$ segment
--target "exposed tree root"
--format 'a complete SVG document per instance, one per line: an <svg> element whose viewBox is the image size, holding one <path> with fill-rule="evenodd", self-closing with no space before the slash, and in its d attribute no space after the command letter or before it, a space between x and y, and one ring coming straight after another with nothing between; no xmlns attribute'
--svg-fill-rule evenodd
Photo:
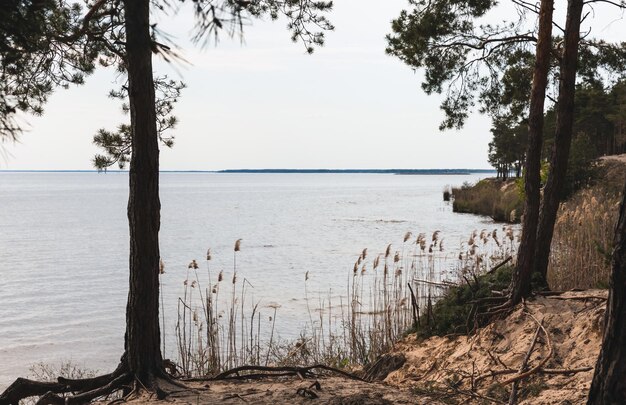
<svg viewBox="0 0 626 405"><path fill-rule="evenodd" d="M604 301L608 300L607 299L607 297L603 296L590 295L584 296L564 297L558 295L555 295L551 296L546 297L550 299L565 300L587 300L594 299Z"/></svg>
<svg viewBox="0 0 626 405"><path fill-rule="evenodd" d="M188 378L183 381L206 381L229 380L257 379L270 377L287 376L298 376L302 378L314 378L320 376L312 371L316 369L327 371L352 379L364 382L369 382L359 376L328 366L319 364L317 365L303 367L287 366L281 367L259 366L243 366L231 369L212 377Z"/></svg>
<svg viewBox="0 0 626 405"><path fill-rule="evenodd" d="M542 329L540 325L536 331L530 345L526 355L519 369L518 374L522 373L526 370L531 356L540 333ZM519 380L513 382L511 391L509 399L509 405L513 405L517 404L517 395Z"/></svg>
<svg viewBox="0 0 626 405"><path fill-rule="evenodd" d="M85 404L97 398L106 397L118 391L123 391L124 395L121 402L141 392L148 392L154 395L159 399L163 399L171 393L162 388L166 384L191 390L186 385L174 379L162 370L157 370L154 374L143 380L128 372L123 358L121 363L114 372L92 378L82 379L70 379L59 377L56 382L42 382L19 378L0 395L0 405L17 405L21 399L38 396L37 405L62 405Z"/></svg>
<svg viewBox="0 0 626 405"><path fill-rule="evenodd" d="M548 361L552 357L554 353L554 349L549 335L547 331L543 325L543 322L539 322L531 313L526 313L538 324L538 328L542 330L544 334L546 339L546 343L548 347L548 353L542 360L539 364L529 370L525 372L520 373L506 380L502 384L507 384L515 382L523 379L528 377L533 374L537 373Z"/></svg>
<svg viewBox="0 0 626 405"><path fill-rule="evenodd" d="M49 392L40 397L36 404L39 405L64 405L83 404L88 403L94 399L100 397L107 396L120 389L131 380L131 375L126 373L115 378L105 385L91 390L81 392L77 394L68 396L60 396L59 393Z"/></svg>
<svg viewBox="0 0 626 405"><path fill-rule="evenodd" d="M493 370L488 373L480 375L474 380L474 384L478 384L487 378L492 378L501 375L516 374L499 383L503 385L512 384L511 394L509 400L509 405L517 403L517 393L518 383L522 380L529 377L534 374L571 374L588 371L592 369L591 367L586 367L574 369L548 369L544 367L554 353L554 348L548 332L540 321L528 311L524 311L537 325L537 329L532 339L526 355L521 365L518 370L507 367L501 370ZM548 352L546 356L536 365L528 370L528 363L530 359L541 332L543 332Z"/></svg>

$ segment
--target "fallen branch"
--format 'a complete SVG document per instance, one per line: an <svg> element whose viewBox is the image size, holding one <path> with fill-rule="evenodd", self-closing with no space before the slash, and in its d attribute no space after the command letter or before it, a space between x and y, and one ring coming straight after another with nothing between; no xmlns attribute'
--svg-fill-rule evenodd
<svg viewBox="0 0 626 405"><path fill-rule="evenodd" d="M495 266L486 273L487 274L491 274L493 273L501 267L505 265L507 263L512 260L512 256L509 256L502 262Z"/></svg>
<svg viewBox="0 0 626 405"><path fill-rule="evenodd" d="M435 282L427 280L419 279L417 279L413 282L420 283L431 285L442 288L457 287L459 284L452 282L447 281Z"/></svg>
<svg viewBox="0 0 626 405"><path fill-rule="evenodd" d="M579 367L581 368L569 369L548 369L542 368L539 372L543 374L547 374L566 375L589 371L593 370L593 367Z"/></svg>
<svg viewBox="0 0 626 405"><path fill-rule="evenodd" d="M451 398L456 396L461 395L467 396L472 398L485 400L493 403L500 404L505 404L505 403L497 399L492 398L487 396L481 395L475 392L467 390L461 390L457 388L453 389L444 389L432 387L424 388L415 387L413 390L416 394L427 396L431 399L442 399Z"/></svg>
<svg viewBox="0 0 626 405"><path fill-rule="evenodd" d="M593 370L593 367L579 367L581 368L565 369L554 369L542 368L536 372L537 374L558 375L566 375L575 374L581 372L585 372ZM480 376L476 378L476 384L481 381L487 378L518 373L518 370L508 369L503 369L501 370L497 370L491 371Z"/></svg>
<svg viewBox="0 0 626 405"><path fill-rule="evenodd" d="M222 398L224 400L237 398L243 400L241 401L248 402L242 397L248 396L255 395L263 393L262 391L253 391L255 392L250 392L242 394L231 394L227 395Z"/></svg>

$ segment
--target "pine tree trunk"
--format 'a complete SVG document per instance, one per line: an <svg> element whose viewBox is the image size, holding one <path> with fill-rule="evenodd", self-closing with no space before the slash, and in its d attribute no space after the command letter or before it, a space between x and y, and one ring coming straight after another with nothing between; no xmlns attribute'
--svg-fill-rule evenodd
<svg viewBox="0 0 626 405"><path fill-rule="evenodd" d="M562 56L555 136L550 165L550 171L544 191L540 214L535 257L535 270L544 282L547 280L547 272L552 238L562 190L565 180L572 137L574 114L575 91L581 18L583 5L583 0L569 0L568 5L567 18L565 30L565 42Z"/></svg>
<svg viewBox="0 0 626 405"><path fill-rule="evenodd" d="M535 251L540 202L540 178L541 152L543 140L544 102L550 62L553 4L553 0L542 0L539 21L539 30L536 48L536 60L534 68L530 102L528 135L529 139L525 163L525 198L522 236L518 252L517 266L511 284L511 303L515 304L530 293L530 283L534 263L533 258Z"/></svg>
<svg viewBox="0 0 626 405"><path fill-rule="evenodd" d="M125 10L126 46L128 69L130 110L132 133L132 153L130 165L130 187L128 207L128 216L130 232L130 283L126 315L125 356L128 370L146 386L151 386L154 377L162 374L162 359L160 350L159 305L159 241L158 236L160 224L159 179L159 154L155 107L155 97L151 57L151 43L149 21L150 0L125 0Z"/></svg>
<svg viewBox="0 0 626 405"><path fill-rule="evenodd" d="M614 249L612 257L612 270L609 294L605 316L604 333L602 347L597 361L587 404L592 405L626 404L626 185L620 209L620 214L614 237Z"/></svg>

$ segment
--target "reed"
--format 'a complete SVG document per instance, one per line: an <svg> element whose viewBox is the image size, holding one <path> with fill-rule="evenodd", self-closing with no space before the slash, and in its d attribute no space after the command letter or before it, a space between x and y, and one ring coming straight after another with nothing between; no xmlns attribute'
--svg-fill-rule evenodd
<svg viewBox="0 0 626 405"><path fill-rule="evenodd" d="M473 231L466 242L462 242L458 248L448 252L441 231L436 231L431 234L420 233L412 240L413 233L406 233L399 248L392 255L392 245L387 245L384 250L369 261L361 256L356 262L372 271L352 271L348 287L350 304L341 323L349 328L348 333L341 334L344 338L343 346L346 358L352 364L368 364L390 349L392 345L410 329L432 321L432 306L450 287L484 274L507 257L515 255L519 240L513 227L506 226L500 229Z"/></svg>
<svg viewBox="0 0 626 405"><path fill-rule="evenodd" d="M610 270L610 257L612 248L614 228L617 220L620 199L617 193L608 191L600 185L587 189L581 190L560 206L554 230L548 273L548 282L551 288L557 290L566 290L574 288L607 288Z"/></svg>
<svg viewBox="0 0 626 405"><path fill-rule="evenodd" d="M225 282L226 276L222 270L215 276L211 268L212 252L208 250L206 256L206 278L199 276L198 271L200 267L194 259L188 266L186 278L183 282L183 291L178 300L178 314L176 326L178 361L177 367L180 374L186 376L210 375L245 364L261 365L262 359L268 359L273 348L272 337L267 345L261 342L261 316L259 302L255 302L249 289L254 288L245 277L239 277L239 270L237 266L237 256L241 251L241 240L237 240L234 247L232 275L228 277L230 283ZM269 322L274 326L277 306ZM206 286L201 286L202 278L207 282Z"/></svg>
<svg viewBox="0 0 626 405"><path fill-rule="evenodd" d="M440 230L431 234L406 232L397 247L389 243L379 252L367 249L362 250L347 275L346 293L337 299L329 292L326 297L318 296L316 304L310 305L315 298L309 296L310 272L304 274L305 294L308 319L298 338L291 341L281 340L275 328L280 305L276 304L264 307L254 300L251 293L253 287L245 277L238 277L237 256L241 250L240 242L235 244L232 276L230 286L224 285L224 272L219 272L216 283L212 285L214 277L210 268L211 254L208 250L206 263L208 286L201 288L197 262L193 261L189 264L182 294L178 302L178 319L176 327L179 372L184 376L210 375L245 364L260 365L302 365L321 363L341 368L356 365L367 365L386 352L411 328L433 321L432 307L448 288L485 273L506 257L515 254L518 242L517 235L512 227L506 226L500 229L473 231L467 240L449 251ZM263 308L269 308L270 316L265 318L262 313ZM227 287L227 295L220 299L220 291Z"/></svg>

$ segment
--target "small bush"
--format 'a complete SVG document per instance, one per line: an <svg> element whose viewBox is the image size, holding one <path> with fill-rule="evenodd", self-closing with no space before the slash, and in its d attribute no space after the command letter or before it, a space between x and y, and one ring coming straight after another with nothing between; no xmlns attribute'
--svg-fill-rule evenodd
<svg viewBox="0 0 626 405"><path fill-rule="evenodd" d="M510 266L504 266L491 274L487 274L470 279L468 283L455 287L451 287L441 299L435 303L432 312L432 316L428 323L425 322L415 330L419 336L424 338L436 335L440 336L458 333L466 334L473 327L473 323L468 326L468 319L476 300L493 296L492 291L497 290L501 291L509 287L514 268ZM487 309L487 304L481 304L475 309L480 313Z"/></svg>
<svg viewBox="0 0 626 405"><path fill-rule="evenodd" d="M31 377L32 378L39 381L52 382L57 381L58 376L70 379L82 379L95 377L99 371L81 367L69 360L65 360L58 364L49 364L42 362L32 365L29 369Z"/></svg>

